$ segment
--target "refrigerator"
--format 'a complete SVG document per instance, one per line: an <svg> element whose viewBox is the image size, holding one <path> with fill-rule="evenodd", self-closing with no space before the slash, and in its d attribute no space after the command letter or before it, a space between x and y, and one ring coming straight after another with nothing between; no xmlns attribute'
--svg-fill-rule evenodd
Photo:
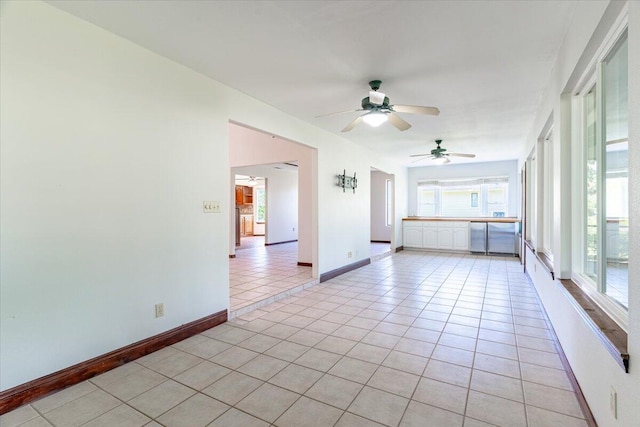
<svg viewBox="0 0 640 427"><path fill-rule="evenodd" d="M471 222L469 226L469 248L470 252L483 253L484 255L487 251L487 222Z"/></svg>
<svg viewBox="0 0 640 427"><path fill-rule="evenodd" d="M487 222L487 253L493 253L510 254L514 255L517 254L517 232L516 234L517 223L509 223Z"/></svg>

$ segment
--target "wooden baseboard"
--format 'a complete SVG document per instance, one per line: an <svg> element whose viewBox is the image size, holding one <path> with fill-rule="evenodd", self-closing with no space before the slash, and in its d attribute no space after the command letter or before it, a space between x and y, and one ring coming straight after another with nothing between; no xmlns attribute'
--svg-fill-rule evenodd
<svg viewBox="0 0 640 427"><path fill-rule="evenodd" d="M312 263L304 262L297 262L297 265L300 266L312 267Z"/></svg>
<svg viewBox="0 0 640 427"><path fill-rule="evenodd" d="M227 310L223 310L213 314L121 348L48 375L0 392L0 416L18 407L31 402L53 392L58 391L86 380L180 341L223 323L227 321Z"/></svg>
<svg viewBox="0 0 640 427"><path fill-rule="evenodd" d="M297 240L291 240L287 241L284 241L272 243L265 243L265 246L269 246L283 244L295 242L299 241Z"/></svg>
<svg viewBox="0 0 640 427"><path fill-rule="evenodd" d="M402 246L398 246L400 247L395 248L395 252L397 253L404 250L404 247Z"/></svg>
<svg viewBox="0 0 640 427"><path fill-rule="evenodd" d="M362 260L342 267L322 274L320 276L320 283L324 282L345 273L356 269L371 263L370 257L366 259Z"/></svg>
<svg viewBox="0 0 640 427"><path fill-rule="evenodd" d="M374 243L388 243L390 244L391 242L387 240L372 240L369 242Z"/></svg>

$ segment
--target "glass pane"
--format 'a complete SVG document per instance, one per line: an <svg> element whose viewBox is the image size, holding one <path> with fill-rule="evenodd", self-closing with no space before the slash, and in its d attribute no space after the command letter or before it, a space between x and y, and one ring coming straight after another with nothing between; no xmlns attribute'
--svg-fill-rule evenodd
<svg viewBox="0 0 640 427"><path fill-rule="evenodd" d="M628 307L628 219L629 206L628 175L628 75L627 42L625 37L604 64L604 93L606 144L605 157L605 188L606 202L605 206L606 224L605 236L606 260L606 294L624 306Z"/></svg>
<svg viewBox="0 0 640 427"><path fill-rule="evenodd" d="M585 125L585 186L584 190L585 198L585 256L584 273L595 280L597 279L597 265L598 243L597 239L598 219L597 215L598 205L597 200L598 196L597 191L598 167L596 154L597 150L596 127L596 89L595 87L584 97Z"/></svg>
<svg viewBox="0 0 640 427"><path fill-rule="evenodd" d="M428 189L418 187L418 216L425 216L429 217L436 216L436 191L434 188Z"/></svg>
<svg viewBox="0 0 640 427"><path fill-rule="evenodd" d="M256 188L257 198L257 209L256 222L265 222L265 214L266 194L264 188Z"/></svg>
<svg viewBox="0 0 640 427"><path fill-rule="evenodd" d="M508 199L507 196L508 184L489 184L487 190L487 213L489 217L503 217L508 215L507 208Z"/></svg>
<svg viewBox="0 0 640 427"><path fill-rule="evenodd" d="M477 196L473 194L480 194L480 185L469 187L441 187L441 215L447 217L477 217L482 215L482 199L476 204Z"/></svg>
<svg viewBox="0 0 640 427"><path fill-rule="evenodd" d="M392 180L386 180L385 202L386 204L386 226L392 226L391 222L393 217L393 208L392 185Z"/></svg>

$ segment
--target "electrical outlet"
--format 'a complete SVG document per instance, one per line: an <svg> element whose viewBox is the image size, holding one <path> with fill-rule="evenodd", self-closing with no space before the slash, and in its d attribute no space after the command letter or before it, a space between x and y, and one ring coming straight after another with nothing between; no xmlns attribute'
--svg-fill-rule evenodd
<svg viewBox="0 0 640 427"><path fill-rule="evenodd" d="M155 305L155 316L156 318L163 317L164 315L164 308L163 303L159 303Z"/></svg>
<svg viewBox="0 0 640 427"><path fill-rule="evenodd" d="M219 201L204 201L203 204L203 212L206 213L221 213L221 206Z"/></svg>
<svg viewBox="0 0 640 427"><path fill-rule="evenodd" d="M614 418L615 419L617 419L617 393L615 389L611 386L610 389L610 400L609 405L610 411Z"/></svg>
<svg viewBox="0 0 640 427"><path fill-rule="evenodd" d="M348 252L347 256L348 258L352 258L352 252L350 252L352 251Z"/></svg>

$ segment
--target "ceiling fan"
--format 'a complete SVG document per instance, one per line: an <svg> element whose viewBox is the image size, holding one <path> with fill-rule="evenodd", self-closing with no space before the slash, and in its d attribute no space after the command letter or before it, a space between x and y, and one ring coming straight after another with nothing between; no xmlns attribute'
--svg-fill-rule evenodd
<svg viewBox="0 0 640 427"><path fill-rule="evenodd" d="M409 129L411 125L395 113L409 113L416 114L437 115L441 112L435 107L404 105L391 105L387 96L383 93L378 91L381 84L381 80L373 80L368 83L371 89L368 97L362 98L360 109L343 111L321 115L315 117L322 117L350 112L365 111L365 113L354 120L341 131L348 132L363 121L375 128L388 120L392 125L401 131Z"/></svg>
<svg viewBox="0 0 640 427"><path fill-rule="evenodd" d="M428 154L418 154L410 155L410 157L423 157L417 160L416 161L422 160L422 158L426 158L432 159L433 162L437 164L445 164L450 163L449 156L460 157L474 158L476 154L454 153L447 153L445 149L440 147L442 140L439 139L434 141L438 147L434 149Z"/></svg>
<svg viewBox="0 0 640 427"><path fill-rule="evenodd" d="M248 176L237 175L235 179L236 183L238 184L242 184L246 186L250 186L252 187L257 185L261 183L259 182L265 180L262 177ZM247 181L246 183L240 181Z"/></svg>

